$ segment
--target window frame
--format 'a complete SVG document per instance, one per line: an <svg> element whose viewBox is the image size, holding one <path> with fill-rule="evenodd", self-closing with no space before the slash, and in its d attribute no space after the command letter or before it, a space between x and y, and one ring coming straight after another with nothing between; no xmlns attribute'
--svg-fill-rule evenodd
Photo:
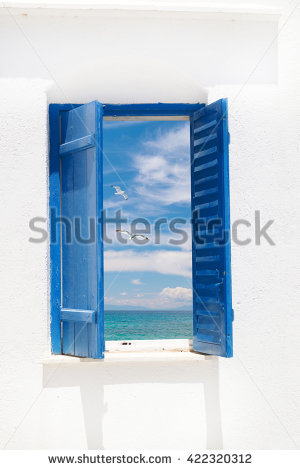
<svg viewBox="0 0 300 470"><path fill-rule="evenodd" d="M111 104L101 103L103 107L103 120L124 120L132 118L138 119L155 117L161 119L174 117L174 120L182 118L190 121L193 113L201 108L206 106L206 103L152 103L130 104ZM60 122L60 116L61 112L68 111L85 103L73 104L59 104L55 103L49 105L49 121L51 132L49 132L50 141L49 164L49 207L55 209L57 214L61 215L60 178L60 162L59 155L57 151L60 143L60 129L57 123ZM62 338L60 313L62 288L61 271L61 245L60 234L58 234L59 242L50 245L50 315L51 353L57 355L62 355ZM129 341L131 340L123 340L122 342ZM150 340L146 340L148 344Z"/></svg>

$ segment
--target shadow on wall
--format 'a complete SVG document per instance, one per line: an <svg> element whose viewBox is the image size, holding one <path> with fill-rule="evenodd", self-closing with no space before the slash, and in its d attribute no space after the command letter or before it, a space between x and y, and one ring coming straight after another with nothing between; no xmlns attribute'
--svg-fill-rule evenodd
<svg viewBox="0 0 300 470"><path fill-rule="evenodd" d="M45 364L43 370L43 389L60 389L79 388L81 399L86 441L88 449L104 449L103 436L103 419L105 414L110 411L108 405L104 401L104 391L106 386L115 385L122 385L147 384L158 387L167 384L194 384L203 385L204 398L197 395L194 398L195 407L202 410L204 400L205 416L203 425L206 430L206 449L222 449L222 433L219 390L219 365L218 358L208 356L198 361L176 361L156 360L116 362L105 361L101 362L82 358L78 364ZM118 400L118 427L124 430L126 434L130 433L130 424L122 415L124 403L122 403L122 392L120 388L120 404ZM153 434L161 417L159 409L153 405ZM77 422L80 415L74 401L72 415ZM188 397L180 398L176 405L181 408L186 405ZM194 423L194 431L202 428L194 422L194 416L190 416L189 420ZM182 435L187 433L187 429L181 428ZM151 401L146 401L145 406L151 406ZM203 441L199 433L199 443ZM176 439L180 440L180 436L176 435ZM174 414L178 411L174 408ZM167 406L162 403L163 407Z"/></svg>

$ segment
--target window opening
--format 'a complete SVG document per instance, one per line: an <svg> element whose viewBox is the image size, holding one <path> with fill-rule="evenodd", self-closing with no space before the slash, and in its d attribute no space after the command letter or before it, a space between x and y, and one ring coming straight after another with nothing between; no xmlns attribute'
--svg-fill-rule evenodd
<svg viewBox="0 0 300 470"><path fill-rule="evenodd" d="M115 120L103 120L103 144L104 156L103 160L104 212L106 221L104 229L104 290L105 324L104 335L106 341L142 340L192 338L193 333L192 318L192 264L190 220L191 216L190 163L190 123L188 117L173 117L163 121L161 117L119 118Z"/></svg>

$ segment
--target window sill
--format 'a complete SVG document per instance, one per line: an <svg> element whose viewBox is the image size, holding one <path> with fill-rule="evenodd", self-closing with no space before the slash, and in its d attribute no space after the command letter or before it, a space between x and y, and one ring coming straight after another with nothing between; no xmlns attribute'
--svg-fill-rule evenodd
<svg viewBox="0 0 300 470"><path fill-rule="evenodd" d="M63 355L52 355L42 361L43 365L50 364L57 364L72 365L82 363L95 363L95 364L112 362L159 361L202 361L212 357L192 351L191 346L192 340L139 340L135 341L106 341L105 360L75 357Z"/></svg>
<svg viewBox="0 0 300 470"><path fill-rule="evenodd" d="M128 351L132 352L135 351L139 352L160 351L172 351L176 352L191 351L192 349L192 340L186 339L164 339L160 340L133 340L111 341L105 341L105 352L121 352Z"/></svg>

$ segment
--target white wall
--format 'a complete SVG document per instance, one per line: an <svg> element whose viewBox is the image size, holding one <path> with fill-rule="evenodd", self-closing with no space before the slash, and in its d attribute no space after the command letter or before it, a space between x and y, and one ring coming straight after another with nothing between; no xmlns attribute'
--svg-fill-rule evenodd
<svg viewBox="0 0 300 470"><path fill-rule="evenodd" d="M87 12L34 12L9 9L1 17L2 79L0 83L0 129L1 137L0 186L2 206L1 248L0 387L0 443L5 448L223 448L294 448L300 441L298 398L299 394L299 344L297 336L297 306L299 302L299 266L296 262L299 223L296 212L298 206L300 73L297 53L300 44L299 9L290 17L282 16L278 39L276 24L257 17L250 20L219 16L205 21L201 15L181 13ZM97 98L104 102L159 101L204 101L207 95L203 87L208 87L208 100L228 95L231 139L230 149L232 218L253 218L255 208L261 211L262 219L276 219L270 233L277 246L232 246L235 357L229 360L186 355L175 361L171 357L157 358L150 354L147 359L109 359L103 363L86 361L53 364L42 361L49 355L48 314L47 245L29 244L28 220L35 215L47 217L47 164L48 148L47 125L47 101L82 102ZM269 53L263 53L273 40Z"/></svg>
<svg viewBox="0 0 300 470"><path fill-rule="evenodd" d="M203 100L203 86L228 83L240 83L245 81L277 32L277 24L274 16L252 16L247 19L239 15L207 17L200 13L135 12L117 11L72 12L51 10L43 14L30 10L10 10L3 10L0 19L0 52L4 57L1 75L5 77L36 77L51 79L54 84L49 92L49 100L56 102L85 102L97 98L103 102L139 102L156 101L181 102ZM250 83L275 83L277 73L277 43L276 40L250 79Z"/></svg>

